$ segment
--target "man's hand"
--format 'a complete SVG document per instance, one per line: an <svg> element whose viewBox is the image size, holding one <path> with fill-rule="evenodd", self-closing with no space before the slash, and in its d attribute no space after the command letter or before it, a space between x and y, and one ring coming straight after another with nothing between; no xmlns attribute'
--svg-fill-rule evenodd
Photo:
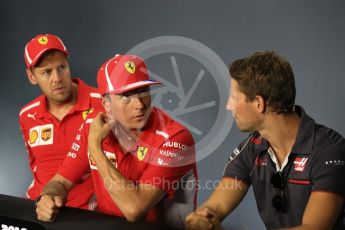
<svg viewBox="0 0 345 230"><path fill-rule="evenodd" d="M113 122L107 120L105 113L101 112L93 119L93 121L90 127L88 138L88 143L89 153L92 155L94 149L100 146L102 140L108 135L111 130L113 126Z"/></svg>
<svg viewBox="0 0 345 230"><path fill-rule="evenodd" d="M188 230L209 230L213 228L213 226L209 219L202 215L197 212L193 212L186 217L185 222L185 229Z"/></svg>
<svg viewBox="0 0 345 230"><path fill-rule="evenodd" d="M208 208L204 208L196 211L192 213L187 216L185 222L185 226L187 230L202 229L209 230L207 229L212 229L219 230L223 229L220 224L220 221L215 211L212 210Z"/></svg>
<svg viewBox="0 0 345 230"><path fill-rule="evenodd" d="M220 220L217 215L216 212L208 208L203 208L205 209L199 210L198 209L197 213L203 216L209 220L209 221L212 225L212 229L222 229L221 225L220 224Z"/></svg>
<svg viewBox="0 0 345 230"><path fill-rule="evenodd" d="M37 219L43 221L47 221L51 222L54 221L59 209L59 208L63 206L65 202L64 198L60 196L42 195L40 200L38 201L36 205L36 209Z"/></svg>

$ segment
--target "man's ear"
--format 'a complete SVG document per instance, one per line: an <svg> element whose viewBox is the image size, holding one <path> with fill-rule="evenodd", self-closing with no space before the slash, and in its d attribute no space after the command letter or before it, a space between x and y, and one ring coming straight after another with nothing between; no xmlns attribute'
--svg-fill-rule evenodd
<svg viewBox="0 0 345 230"><path fill-rule="evenodd" d="M36 77L33 73L33 70L31 69L26 69L27 76L29 80L32 85L36 85L38 83Z"/></svg>
<svg viewBox="0 0 345 230"><path fill-rule="evenodd" d="M259 113L261 114L265 113L266 109L266 101L262 96L258 95L257 95L254 100L255 100L256 104L256 108Z"/></svg>
<svg viewBox="0 0 345 230"><path fill-rule="evenodd" d="M108 113L110 112L110 99L106 97L108 96L102 96L102 104L107 114Z"/></svg>

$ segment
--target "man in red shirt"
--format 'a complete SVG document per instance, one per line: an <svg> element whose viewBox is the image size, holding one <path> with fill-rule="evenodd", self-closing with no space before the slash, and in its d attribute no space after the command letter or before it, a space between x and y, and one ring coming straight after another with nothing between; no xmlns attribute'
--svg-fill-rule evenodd
<svg viewBox="0 0 345 230"><path fill-rule="evenodd" d="M101 93L104 110L97 114L95 112L89 115L72 145L69 156L65 160L57 175L44 189L36 210L39 220L50 221L55 218L57 207L61 207L65 201L67 192L80 177L91 168L99 211L109 214L124 217L131 222L141 219L151 222L161 221L173 226L181 228L184 216L191 210L195 209L196 193L196 181L195 144L191 134L185 127L173 120L166 114L157 108L151 106L151 96L149 86L160 83L150 80L145 62L139 57L132 55L117 55L104 63L99 70L97 78L98 86Z"/></svg>
<svg viewBox="0 0 345 230"><path fill-rule="evenodd" d="M30 167L33 174L33 180L27 191L27 197L35 200L40 194L43 188L56 173L67 154L72 141L76 136L77 131L86 118L87 114L102 107L99 93L96 89L89 86L79 79L71 79L69 65L67 57L68 52L64 44L57 36L49 34L42 34L35 37L26 44L24 55L27 69L26 70L28 78L31 84L39 86L43 94L24 106L21 110L19 116L20 125L29 157ZM93 210L95 207L96 202L91 199L94 194L94 190L91 176L86 173L83 178L77 182L69 194L66 204L68 206Z"/></svg>

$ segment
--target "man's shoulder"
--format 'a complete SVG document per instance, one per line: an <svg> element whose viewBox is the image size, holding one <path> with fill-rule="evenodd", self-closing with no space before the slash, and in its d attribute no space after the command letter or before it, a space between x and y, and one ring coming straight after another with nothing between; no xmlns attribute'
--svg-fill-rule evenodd
<svg viewBox="0 0 345 230"><path fill-rule="evenodd" d="M249 159L255 159L259 153L261 153L268 150L268 145L269 147L267 140L262 137L258 132L251 132L253 133L249 133L247 137L242 140L238 146L234 149L232 153L230 153L230 160L236 157L240 154L245 157Z"/></svg>
<svg viewBox="0 0 345 230"><path fill-rule="evenodd" d="M315 142L314 146L324 149L332 147L340 148L345 150L345 138L336 131L331 128L324 126L325 125L316 124L315 127Z"/></svg>
<svg viewBox="0 0 345 230"><path fill-rule="evenodd" d="M28 116L28 114L34 114L36 112L37 114L38 109L40 104L43 103L44 97L44 95L41 95L28 103L21 108L19 113L19 117L20 119L27 118Z"/></svg>
<svg viewBox="0 0 345 230"><path fill-rule="evenodd" d="M249 133L247 137L244 139L242 141L240 145L242 149L243 149L248 146L252 151L256 152L264 150L267 150L269 146L267 140L261 136L261 134L257 132L251 132L253 133Z"/></svg>

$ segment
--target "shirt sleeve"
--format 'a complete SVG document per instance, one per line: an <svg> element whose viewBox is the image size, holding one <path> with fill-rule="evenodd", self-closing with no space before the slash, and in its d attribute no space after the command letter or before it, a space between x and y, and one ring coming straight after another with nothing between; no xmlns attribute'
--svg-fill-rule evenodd
<svg viewBox="0 0 345 230"><path fill-rule="evenodd" d="M90 169L87 150L87 140L88 128L89 124L87 119L81 126L78 131L74 140L71 145L70 149L60 167L57 173L75 183L77 183L88 173Z"/></svg>
<svg viewBox="0 0 345 230"><path fill-rule="evenodd" d="M250 164L250 161L248 157L250 154L252 150L252 146L250 142L250 138L253 136L251 136L240 143L230 155L227 163L224 170L223 177L227 177L236 179L241 181L249 185L251 184L250 175L250 168L248 164Z"/></svg>
<svg viewBox="0 0 345 230"><path fill-rule="evenodd" d="M33 175L34 179L36 179L35 176L34 170L35 166L35 158L31 148L28 143L29 139L29 131L26 127L25 129L25 125L20 116L19 118L20 127L22 134L23 138L26 150L27 150L29 160L29 164Z"/></svg>
<svg viewBox="0 0 345 230"><path fill-rule="evenodd" d="M320 147L319 151L317 156L312 163L311 173L312 187L312 191L324 191L328 192L335 193L345 198L345 182L344 178L345 172L345 140L340 143L335 143L327 144L328 147Z"/></svg>
<svg viewBox="0 0 345 230"><path fill-rule="evenodd" d="M150 163L147 169L143 173L142 177L140 179L140 183L151 184L165 191L170 198L173 195L175 190L178 189L179 183L182 177L188 174L192 171L192 173L196 173L195 152L195 144L193 139L191 135L187 130L183 130L162 143L159 146L155 151L150 157Z"/></svg>

